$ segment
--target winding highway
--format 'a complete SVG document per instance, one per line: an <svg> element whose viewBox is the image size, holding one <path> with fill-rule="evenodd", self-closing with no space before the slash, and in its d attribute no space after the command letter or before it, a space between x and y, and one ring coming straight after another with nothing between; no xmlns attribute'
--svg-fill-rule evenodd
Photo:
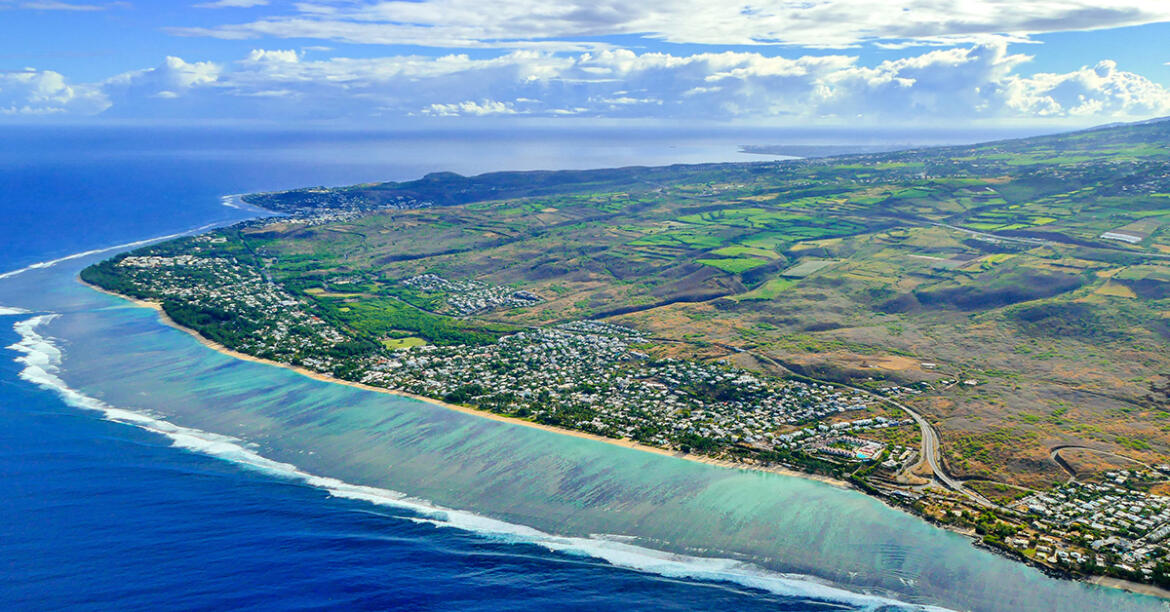
<svg viewBox="0 0 1170 612"><path fill-rule="evenodd" d="M941 445L940 437L935 429L921 414L902 403L887 397L879 395L867 389L853 385L822 380L802 375L797 375L801 378L820 383L841 387L846 387L860 392L878 401L884 402L906 412L919 425L921 436L920 461L915 467L925 462L930 466L934 480L944 487L962 495L978 505L985 507L994 508L999 507L982 495L966 486L963 482L954 478L947 474L940 459ZM773 365L795 375L789 367L773 358L737 347L720 343L713 343L725 349L747 354L759 360Z"/></svg>
<svg viewBox="0 0 1170 612"><path fill-rule="evenodd" d="M1070 475L1069 483L1075 481L1077 477L1075 469L1061 456L1061 452L1067 450L1078 450L1122 459L1152 470L1156 468L1141 461L1113 451L1074 444L1061 444L1053 447L1049 449L1049 453L1052 460L1056 463Z"/></svg>
<svg viewBox="0 0 1170 612"><path fill-rule="evenodd" d="M941 449L940 437L932 425L920 414L906 405L889 398L878 395L864 389L850 385L844 385L868 394L869 396L905 411L919 425L921 436L920 465L924 462L928 464L931 469L934 479L943 486L965 496L976 504L986 507L997 507L995 504L979 493L965 486L963 482L956 479L947 474L941 463L940 455Z"/></svg>

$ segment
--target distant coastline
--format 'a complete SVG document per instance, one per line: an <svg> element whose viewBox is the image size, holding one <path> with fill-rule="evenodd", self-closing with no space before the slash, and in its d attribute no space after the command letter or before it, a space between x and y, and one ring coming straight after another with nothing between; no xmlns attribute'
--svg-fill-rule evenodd
<svg viewBox="0 0 1170 612"><path fill-rule="evenodd" d="M739 149L740 153L773 156L781 156L796 159L830 157L846 155L883 153L918 148L918 145L908 143L898 144L892 144L874 145L865 144L849 145L803 145L799 144L787 145L741 145Z"/></svg>

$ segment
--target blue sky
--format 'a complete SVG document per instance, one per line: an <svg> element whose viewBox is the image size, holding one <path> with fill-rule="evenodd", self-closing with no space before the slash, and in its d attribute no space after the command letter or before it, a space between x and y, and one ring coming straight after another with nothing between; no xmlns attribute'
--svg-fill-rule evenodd
<svg viewBox="0 0 1170 612"><path fill-rule="evenodd" d="M1170 2L1163 0L783 0L728 2L705 0L411 0L189 0L109 2L104 0L0 0L0 122L223 121L261 123L296 121L392 127L422 123L701 123L751 125L953 125L956 120L987 125L1078 125L1170 115Z"/></svg>

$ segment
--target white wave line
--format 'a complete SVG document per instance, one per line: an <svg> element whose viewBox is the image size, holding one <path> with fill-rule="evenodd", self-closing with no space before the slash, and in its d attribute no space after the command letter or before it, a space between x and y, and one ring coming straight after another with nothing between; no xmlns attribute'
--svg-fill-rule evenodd
<svg viewBox="0 0 1170 612"><path fill-rule="evenodd" d="M237 201L239 194L228 194L220 197L221 206L222 205L226 207L238 209L243 209Z"/></svg>
<svg viewBox="0 0 1170 612"><path fill-rule="evenodd" d="M0 316L7 316L29 314L30 311L20 308L12 307L0 306Z"/></svg>
<svg viewBox="0 0 1170 612"><path fill-rule="evenodd" d="M212 223L181 232L139 240L122 244L95 249L72 254L56 259L31 264L23 268L3 273L0 273L0 280L12 277L33 270L51 267L64 262L110 251L131 248L145 245L150 243L174 238L189 234L203 231L217 226L218 224Z"/></svg>
<svg viewBox="0 0 1170 612"><path fill-rule="evenodd" d="M64 262L109 251L132 248L155 242L200 232L217 227L220 223L210 223L189 230L91 250L75 253L51 260L31 264L25 267L0 274L0 280L12 277L33 270L51 267ZM221 195L221 204L227 207L249 212L255 212L270 213L271 211L248 205L241 200L241 194Z"/></svg>
<svg viewBox="0 0 1170 612"><path fill-rule="evenodd" d="M220 201L223 206L239 210L251 211L252 209L242 201L242 194L228 194L220 197Z"/></svg>
<svg viewBox="0 0 1170 612"><path fill-rule="evenodd" d="M673 578L732 583L773 593L781 596L806 598L858 606L866 609L945 610L937 607L909 604L885 597L857 593L827 584L812 576L774 572L734 559L700 557L670 553L628 544L629 536L593 535L589 537L559 536L528 527L436 505L393 490L348 483L338 479L310 474L293 465L269 459L250 449L238 438L181 426L141 412L114 407L68 386L59 376L62 353L53 341L37 332L37 328L55 319L58 314L44 314L17 322L13 327L22 339L8 348L22 354L15 360L24 366L19 376L43 389L55 392L70 406L101 413L106 420L134 426L168 437L173 446L231 462L272 475L325 490L331 495L409 511L418 516L409 520L442 528L453 528L503 542L532 544L553 552L599 559L618 567Z"/></svg>
<svg viewBox="0 0 1170 612"><path fill-rule="evenodd" d="M220 197L221 204L226 207L248 212L254 213L265 216L284 217L288 214L268 209L245 202L243 199L244 194L231 194Z"/></svg>

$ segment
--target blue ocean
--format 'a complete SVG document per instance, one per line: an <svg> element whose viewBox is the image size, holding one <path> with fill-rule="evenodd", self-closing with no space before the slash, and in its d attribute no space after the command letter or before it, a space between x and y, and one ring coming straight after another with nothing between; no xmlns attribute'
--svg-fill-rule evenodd
<svg viewBox="0 0 1170 612"><path fill-rule="evenodd" d="M809 480L709 466L452 412L430 404L307 379L284 369L226 358L160 322L154 312L87 288L75 280L81 267L144 241L225 224L262 214L238 205L231 194L305 186L410 179L438 169L460 172L759 160L736 149L761 135L681 133L420 133L296 132L233 128L0 128L0 494L0 608L10 610L88 609L397 610L836 610L919 609L1036 610L1167 609L1161 600L1050 578L858 493Z"/></svg>

